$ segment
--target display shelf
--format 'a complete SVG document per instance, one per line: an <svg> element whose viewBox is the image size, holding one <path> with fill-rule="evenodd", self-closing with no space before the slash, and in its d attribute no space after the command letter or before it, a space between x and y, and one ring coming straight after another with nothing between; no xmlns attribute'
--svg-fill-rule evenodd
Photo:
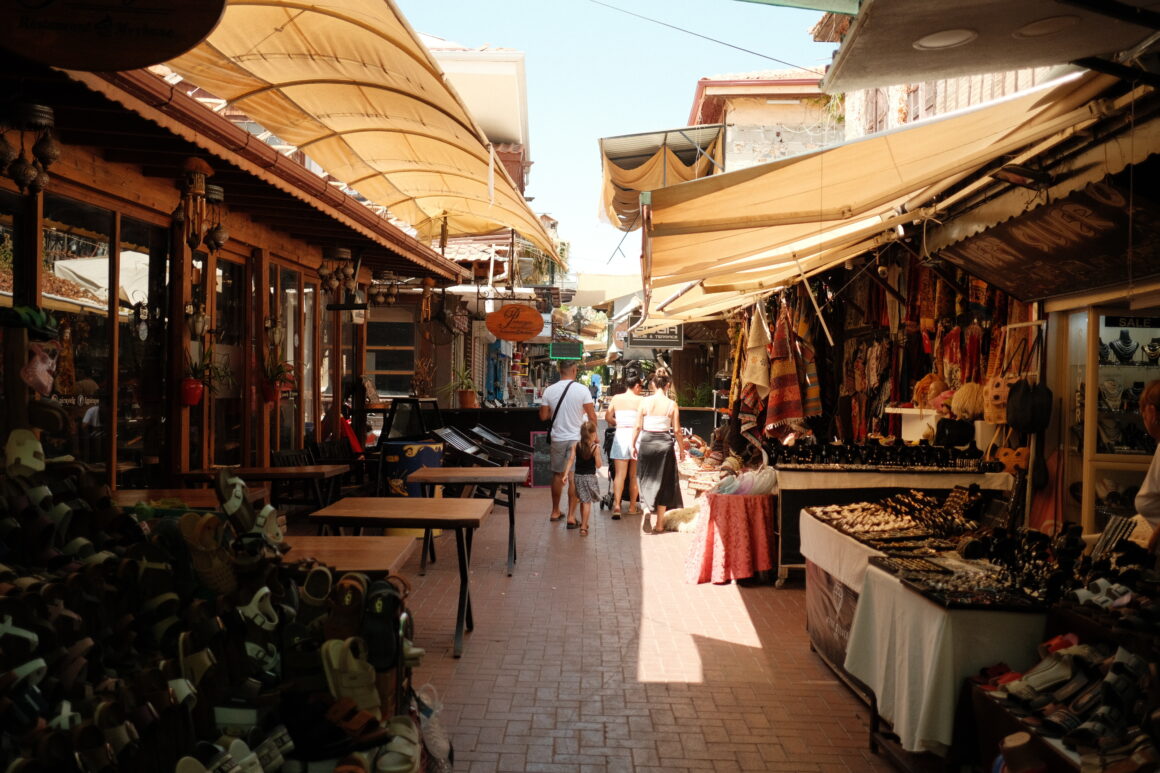
<svg viewBox="0 0 1160 773"><path fill-rule="evenodd" d="M1147 313L1090 307L1070 315L1068 323L1068 375L1067 418L1071 424L1067 436L1068 456L1066 477L1069 484L1082 480L1083 493L1079 516L1087 532L1096 525L1096 484L1113 484L1122 492L1139 485L1154 453L1154 448L1137 407L1140 394L1149 382L1160 377L1160 361L1147 360L1146 351L1160 344L1160 318ZM1117 350L1130 353L1130 361L1120 362L1115 359Z"/></svg>

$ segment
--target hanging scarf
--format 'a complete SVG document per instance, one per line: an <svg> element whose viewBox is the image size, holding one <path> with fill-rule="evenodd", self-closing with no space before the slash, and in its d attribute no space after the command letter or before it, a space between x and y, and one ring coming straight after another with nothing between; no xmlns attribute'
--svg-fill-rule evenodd
<svg viewBox="0 0 1160 773"><path fill-rule="evenodd" d="M771 351L770 392L767 404L766 425L777 425L804 417L798 376L790 340L790 323L788 309L783 307L777 319Z"/></svg>
<svg viewBox="0 0 1160 773"><path fill-rule="evenodd" d="M962 378L964 383L981 383L983 379L981 360L981 353L983 337L983 328L976 322L972 322L967 328L964 338L964 348Z"/></svg>
<svg viewBox="0 0 1160 773"><path fill-rule="evenodd" d="M961 329L957 325L948 330L942 337L941 354L941 372L948 386L953 389L958 388L963 382L963 358Z"/></svg>
<svg viewBox="0 0 1160 773"><path fill-rule="evenodd" d="M741 376L743 391L750 385L754 386L757 397L762 400L768 395L770 370L768 349L770 341L767 321L759 303L755 308L750 323L745 352L745 361Z"/></svg>
<svg viewBox="0 0 1160 773"><path fill-rule="evenodd" d="M822 411L821 393L816 360L816 351L812 342L808 312L802 303L798 307L796 339L800 374L803 413L805 417L820 415Z"/></svg>
<svg viewBox="0 0 1160 773"><path fill-rule="evenodd" d="M922 267L919 272L919 319L920 329L925 332L934 332L937 316L937 311L935 293L935 286L936 276L928 267Z"/></svg>

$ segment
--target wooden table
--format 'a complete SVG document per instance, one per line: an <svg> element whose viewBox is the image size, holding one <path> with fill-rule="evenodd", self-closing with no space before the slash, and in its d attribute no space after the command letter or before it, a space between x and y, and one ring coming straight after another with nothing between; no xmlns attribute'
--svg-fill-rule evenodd
<svg viewBox="0 0 1160 773"><path fill-rule="evenodd" d="M474 627L471 607L468 569L473 535L491 509L493 501L482 499L347 497L317 511L309 518L321 528L328 526L349 526L391 528L452 529L455 534L459 567L460 585L453 653L456 658L462 655L464 630L471 631Z"/></svg>
<svg viewBox="0 0 1160 773"><path fill-rule="evenodd" d="M220 505L215 491L208 489L118 489L112 493L112 500L115 505L126 509L140 503L165 499L174 499L182 501L191 508L216 508ZM253 504L261 506L269 499L269 491L265 486L246 488L247 499Z"/></svg>
<svg viewBox="0 0 1160 773"><path fill-rule="evenodd" d="M407 477L407 481L424 485L428 492L427 496L432 496L434 486L459 483L483 485L506 486L509 522L507 572L510 577L517 559L515 517L516 513L517 485L525 481L528 473L526 467L488 467L469 466L465 467L424 467L410 473ZM425 564L427 553L425 549L423 557ZM425 546L427 538L425 534Z"/></svg>
<svg viewBox="0 0 1160 773"><path fill-rule="evenodd" d="M389 536L385 537L343 536L304 536L285 536L284 541L291 549L288 556L291 561L309 557L335 568L340 573L353 572L387 574L397 573L414 552L416 541L414 537Z"/></svg>
<svg viewBox="0 0 1160 773"><path fill-rule="evenodd" d="M192 470L177 474L186 482L203 482L215 480L220 469L227 469L230 475L246 480L274 481L307 480L311 482L318 507L324 507L335 498L340 478L351 470L348 464L320 464L279 467L235 467ZM329 485L324 493L322 485L325 480Z"/></svg>

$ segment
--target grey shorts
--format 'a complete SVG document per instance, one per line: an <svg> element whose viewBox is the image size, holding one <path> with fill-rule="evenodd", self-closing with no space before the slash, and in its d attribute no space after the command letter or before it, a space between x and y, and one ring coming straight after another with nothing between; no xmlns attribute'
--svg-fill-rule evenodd
<svg viewBox="0 0 1160 773"><path fill-rule="evenodd" d="M550 468L553 473L558 474L562 474L567 470L569 457L572 448L579 441L551 441L550 446Z"/></svg>

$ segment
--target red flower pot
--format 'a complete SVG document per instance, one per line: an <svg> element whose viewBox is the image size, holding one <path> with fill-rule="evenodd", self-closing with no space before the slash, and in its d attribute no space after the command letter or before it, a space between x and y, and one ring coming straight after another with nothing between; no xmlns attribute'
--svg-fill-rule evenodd
<svg viewBox="0 0 1160 773"><path fill-rule="evenodd" d="M180 397L182 405L189 406L195 406L201 402L204 392L204 384L196 378L188 377L182 380L180 387Z"/></svg>

